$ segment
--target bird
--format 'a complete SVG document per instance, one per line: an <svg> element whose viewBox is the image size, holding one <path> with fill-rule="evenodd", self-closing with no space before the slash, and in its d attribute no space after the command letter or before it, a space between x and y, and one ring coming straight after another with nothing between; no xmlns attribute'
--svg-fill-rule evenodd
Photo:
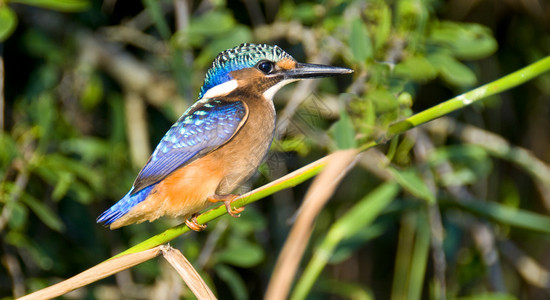
<svg viewBox="0 0 550 300"><path fill-rule="evenodd" d="M244 208L233 209L230 203L240 195L232 193L253 175L267 154L274 136L276 120L276 113L273 102L274 94L286 84L303 79L312 79L352 73L353 69L317 64L299 63L280 47L266 44L244 43L236 47L220 52L207 72L197 100L167 131L138 175L128 193L98 217L97 222L112 229L146 221L153 221L164 216L185 219L185 223L191 230L202 231L206 225L196 223L197 213L217 202L223 202L230 216L238 217Z"/></svg>

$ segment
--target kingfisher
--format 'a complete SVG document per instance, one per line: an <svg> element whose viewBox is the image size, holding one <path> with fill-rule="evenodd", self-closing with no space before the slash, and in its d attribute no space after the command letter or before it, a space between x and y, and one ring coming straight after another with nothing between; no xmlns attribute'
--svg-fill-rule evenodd
<svg viewBox="0 0 550 300"><path fill-rule="evenodd" d="M207 73L197 101L171 126L139 173L128 193L124 197L98 217L97 222L114 229L131 224L155 220L163 216L184 218L188 227L196 231L203 230L205 226L197 223L196 214L216 202L223 202L230 216L238 217L244 208L232 209L231 202L239 196L233 193L238 187L252 176L267 154L274 136L276 116L273 100L274 94L286 84L302 79L319 78L351 73L351 69L324 65L299 63L279 46L246 43L219 53Z"/></svg>

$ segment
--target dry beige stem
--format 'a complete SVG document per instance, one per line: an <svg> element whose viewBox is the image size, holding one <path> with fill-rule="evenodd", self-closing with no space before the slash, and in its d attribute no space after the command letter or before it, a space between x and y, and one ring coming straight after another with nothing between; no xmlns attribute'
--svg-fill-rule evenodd
<svg viewBox="0 0 550 300"><path fill-rule="evenodd" d="M546 268L524 252L513 243L507 240L499 242L500 249L504 256L512 262L518 272L524 280L533 285L544 290L548 293L548 289L550 289L550 272Z"/></svg>
<svg viewBox="0 0 550 300"><path fill-rule="evenodd" d="M324 170L316 178L309 189L305 197L299 214L279 257L266 293L265 298L270 300L281 299L286 299L293 279L312 231L314 221L321 210L332 195L343 177L354 163L358 153L356 149L339 151L332 154L328 163Z"/></svg>
<svg viewBox="0 0 550 300"><path fill-rule="evenodd" d="M154 248L140 252L126 255L106 261L75 276L59 283L20 298L20 300L49 299L57 297L76 289L124 270L156 257L162 253L163 257L173 266L198 299L217 299L200 276L186 258L182 255L180 251L169 246L159 246Z"/></svg>
<svg viewBox="0 0 550 300"><path fill-rule="evenodd" d="M99 264L77 275L59 283L48 287L18 299L22 300L41 299L49 299L57 297L76 289L134 266L158 256L161 252L161 246L132 254L125 255L118 258L112 259Z"/></svg>
<svg viewBox="0 0 550 300"><path fill-rule="evenodd" d="M176 249L169 246L160 246L163 256L172 266L179 274L184 281L194 294L199 300L204 299L217 299L198 273L187 259L183 255L180 251Z"/></svg>
<svg viewBox="0 0 550 300"><path fill-rule="evenodd" d="M145 102L140 95L129 90L125 95L124 104L125 102L126 130L127 130L132 162L135 168L141 168L147 161L151 153L151 150L149 142L149 133L147 123L147 115Z"/></svg>

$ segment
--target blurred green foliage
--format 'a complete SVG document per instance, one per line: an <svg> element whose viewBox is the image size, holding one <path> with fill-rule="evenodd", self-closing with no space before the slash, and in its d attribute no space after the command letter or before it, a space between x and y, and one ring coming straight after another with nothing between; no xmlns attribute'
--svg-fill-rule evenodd
<svg viewBox="0 0 550 300"><path fill-rule="evenodd" d="M110 231L94 223L96 216L126 194L143 162L136 153L150 150L187 106L195 101L207 68L218 52L245 42L277 44L301 61L347 66L356 70L352 76L319 80L312 95L294 94L295 85L281 90L274 101L283 120L269 159L245 190L265 183L337 149L348 149L383 139L390 124L544 57L550 50L548 3L514 5L508 2L486 0L471 2L434 0L294 1L166 1L0 0L0 52L4 69L0 141L0 298L19 296L74 275L178 222L174 220L161 220ZM417 128L364 155L318 218L301 270L296 276L296 297L368 299L547 299L549 291L547 255L550 201L549 103L548 74L511 92L453 114L445 121ZM172 245L183 251L220 298L257 299L263 296L277 257L308 185L276 194L247 208L239 219L226 217L211 223L206 231L177 239ZM66 297L75 299L168 299L193 297L167 265L155 260L139 266L124 275L94 283ZM538 279L528 275L533 270L542 274ZM531 261L530 270L519 261ZM477 134L467 135L472 126ZM132 139L137 135L145 144Z"/></svg>

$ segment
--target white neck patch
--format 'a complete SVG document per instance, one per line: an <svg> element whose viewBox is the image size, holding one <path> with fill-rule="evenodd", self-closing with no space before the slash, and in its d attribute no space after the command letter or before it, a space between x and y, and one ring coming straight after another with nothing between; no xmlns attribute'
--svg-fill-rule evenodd
<svg viewBox="0 0 550 300"><path fill-rule="evenodd" d="M292 83L290 82L298 81L298 79L293 79L291 80L283 80L274 85L268 89L263 93L263 95L267 100L272 101L275 94L281 88L287 84Z"/></svg>
<svg viewBox="0 0 550 300"><path fill-rule="evenodd" d="M227 95L237 88L238 86L237 80L234 79L221 84L219 84L207 90L204 94L202 98L204 99L207 98L212 98L221 97Z"/></svg>

